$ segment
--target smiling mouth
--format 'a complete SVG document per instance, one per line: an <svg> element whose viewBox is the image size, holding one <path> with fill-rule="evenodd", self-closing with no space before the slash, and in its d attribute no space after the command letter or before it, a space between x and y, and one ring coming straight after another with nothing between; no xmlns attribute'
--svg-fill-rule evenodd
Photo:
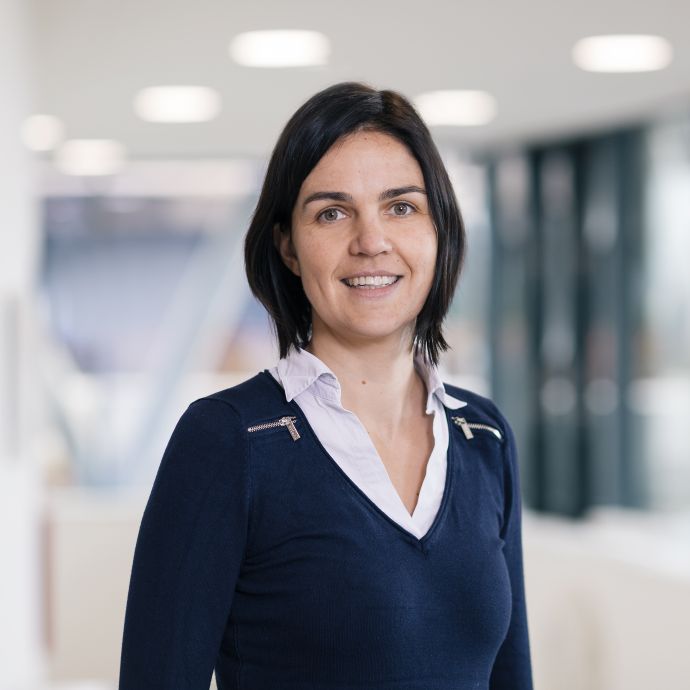
<svg viewBox="0 0 690 690"><path fill-rule="evenodd" d="M395 285L403 276L365 276L367 277L355 278L343 278L340 282L350 288L362 290L374 290Z"/></svg>

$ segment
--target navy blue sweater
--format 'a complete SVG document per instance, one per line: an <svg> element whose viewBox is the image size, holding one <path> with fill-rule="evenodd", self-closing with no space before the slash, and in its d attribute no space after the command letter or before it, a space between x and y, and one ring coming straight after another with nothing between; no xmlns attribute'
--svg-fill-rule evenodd
<svg viewBox="0 0 690 690"><path fill-rule="evenodd" d="M193 402L182 415L167 446L144 513L134 553L121 654L119 690L207 690L215 667L218 690L351 690L531 690L532 684L521 545L521 504L515 442L509 424L489 399L445 383L448 393L469 403L462 410L446 410L450 436L445 489L440 509L429 531L420 540L385 515L326 453L296 401L287 402L280 384L265 370L245 382ZM276 422L291 417L289 426ZM471 426L458 422L460 414Z"/></svg>

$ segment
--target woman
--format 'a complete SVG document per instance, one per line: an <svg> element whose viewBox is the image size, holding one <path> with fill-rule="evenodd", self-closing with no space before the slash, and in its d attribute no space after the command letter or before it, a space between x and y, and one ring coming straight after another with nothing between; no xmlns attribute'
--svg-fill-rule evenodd
<svg viewBox="0 0 690 690"><path fill-rule="evenodd" d="M506 420L489 399L441 382L437 369L439 352L448 348L440 328L453 295L464 254L464 228L450 181L427 129L405 97L356 83L339 83L315 95L292 116L275 147L244 247L249 286L271 315L281 351L278 364L233 387L194 401L181 417L166 450L144 514L134 556L122 646L120 690L207 690L214 668L219 689L346 688L400 690L529 690L532 686L522 562L520 489L514 438Z"/></svg>

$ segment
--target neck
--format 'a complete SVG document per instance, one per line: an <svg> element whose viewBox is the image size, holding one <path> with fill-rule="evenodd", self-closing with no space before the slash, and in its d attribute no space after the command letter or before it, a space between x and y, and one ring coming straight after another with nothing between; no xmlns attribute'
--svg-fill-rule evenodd
<svg viewBox="0 0 690 690"><path fill-rule="evenodd" d="M406 342L370 342L353 347L351 343L344 343L336 339L315 335L305 349L325 363L337 377L341 387L341 403L345 409L354 412L367 427L374 425L380 435L393 437L413 420L425 414L427 394L426 385L415 368L411 346Z"/></svg>

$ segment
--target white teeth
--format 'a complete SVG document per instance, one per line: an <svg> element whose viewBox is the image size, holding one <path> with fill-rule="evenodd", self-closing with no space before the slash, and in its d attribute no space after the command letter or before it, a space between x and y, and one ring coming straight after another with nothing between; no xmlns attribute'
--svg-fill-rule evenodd
<svg viewBox="0 0 690 690"><path fill-rule="evenodd" d="M364 276L362 277L358 277L346 279L346 283L351 286L361 286L365 285L382 286L390 285L397 280L396 276Z"/></svg>

